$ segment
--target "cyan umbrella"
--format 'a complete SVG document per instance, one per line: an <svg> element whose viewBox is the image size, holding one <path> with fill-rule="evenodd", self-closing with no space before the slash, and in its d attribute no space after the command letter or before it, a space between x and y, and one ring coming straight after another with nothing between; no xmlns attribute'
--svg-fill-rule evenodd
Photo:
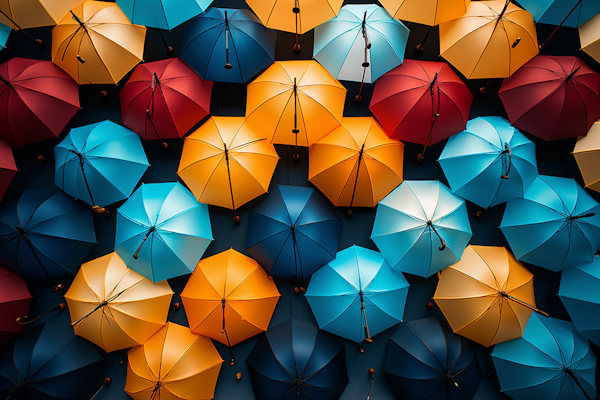
<svg viewBox="0 0 600 400"><path fill-rule="evenodd" d="M547 176L538 176L533 182L521 198L511 200L507 203L500 227L514 254L518 260L536 265L557 272L568 266L591 262L594 255L600 247L600 205L582 188L571 178Z"/></svg>
<svg viewBox="0 0 600 400"><path fill-rule="evenodd" d="M277 185L250 213L247 240L247 250L269 275L276 277L287 278L295 277L302 281L309 278L313 273L328 262L335 258L342 221L326 198L314 188Z"/></svg>
<svg viewBox="0 0 600 400"><path fill-rule="evenodd" d="M469 121L465 130L449 138L438 160L453 193L486 209L514 198L520 197L538 175L535 144L529 140L515 128L505 119L501 117L479 117Z"/></svg>
<svg viewBox="0 0 600 400"><path fill-rule="evenodd" d="M250 10L221 8L211 7L203 14L190 21L185 27L180 57L198 73L203 79L211 81L237 83L243 84L247 82L274 62L276 38L277 34L273 30L266 28Z"/></svg>
<svg viewBox="0 0 600 400"><path fill-rule="evenodd" d="M117 221L115 243L115 250L121 257L128 267L154 282L165 280L193 272L198 262L213 239L207 204L198 203L193 194L177 182L143 184L117 211Z"/></svg>
<svg viewBox="0 0 600 400"><path fill-rule="evenodd" d="M147 27L170 30L198 15L202 13L209 7L213 0L117 0L116 2L130 21L134 24L143 25Z"/></svg>
<svg viewBox="0 0 600 400"><path fill-rule="evenodd" d="M12 30L11 28L5 25L0 23L0 50L7 47L5 45Z"/></svg>
<svg viewBox="0 0 600 400"><path fill-rule="evenodd" d="M519 0L519 4L532 15L536 22L545 24L558 25L566 18L562 25L565 26L575 28L583 24L596 15L600 13L600 3L596 0Z"/></svg>
<svg viewBox="0 0 600 400"><path fill-rule="evenodd" d="M546 399L565 400L590 400L596 398L596 357L592 352L588 340L576 331L572 323L552 318L543 317L533 313L530 318L523 333L523 337L497 344L492 353L492 358L500 384L503 393L516 400Z"/></svg>
<svg viewBox="0 0 600 400"><path fill-rule="evenodd" d="M336 258L313 274L305 296L317 321L319 328L356 342L370 341L372 337L402 321L409 288L409 284L400 271L392 269L380 253L354 245L337 253Z"/></svg>
<svg viewBox="0 0 600 400"><path fill-rule="evenodd" d="M371 237L383 255L392 267L400 271L424 277L428 277L460 260L462 253L472 237L472 233L466 207L464 200L453 195L449 189L438 181L409 181L405 181L380 202L377 209Z"/></svg>

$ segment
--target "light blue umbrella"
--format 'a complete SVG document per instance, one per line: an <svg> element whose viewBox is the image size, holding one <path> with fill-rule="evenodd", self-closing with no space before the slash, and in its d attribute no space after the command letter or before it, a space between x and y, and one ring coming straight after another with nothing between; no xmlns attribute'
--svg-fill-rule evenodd
<svg viewBox="0 0 600 400"><path fill-rule="evenodd" d="M472 237L472 233L464 200L454 196L446 186L437 181L405 181L381 201L378 206L371 236L378 248L393 268L408 273L424 277L428 277L460 260L461 255Z"/></svg>
<svg viewBox="0 0 600 400"><path fill-rule="evenodd" d="M133 24L143 25L147 27L170 30L198 15L202 13L209 7L213 0L117 0L116 2L125 14Z"/></svg>
<svg viewBox="0 0 600 400"><path fill-rule="evenodd" d="M523 333L523 337L497 344L492 353L492 358L503 393L516 400L546 399L561 400L590 400L596 397L595 377L596 373L596 356L592 353L588 340L576 331L572 323L552 318L547 318L533 313L530 318Z"/></svg>
<svg viewBox="0 0 600 400"><path fill-rule="evenodd" d="M5 45L12 30L11 28L5 25L0 23L0 50L7 47Z"/></svg>
<svg viewBox="0 0 600 400"><path fill-rule="evenodd" d="M530 184L538 175L535 144L529 140L515 128L506 119L499 117L479 117L469 121L465 130L449 138L438 160L454 194L458 195L486 209L514 198L521 197Z"/></svg>
<svg viewBox="0 0 600 400"><path fill-rule="evenodd" d="M554 25L559 25L568 15L568 17L562 25L574 28L581 25L600 13L600 2L596 0L519 0L519 4L526 10L531 13L536 22Z"/></svg>
<svg viewBox="0 0 600 400"><path fill-rule="evenodd" d="M371 337L402 321L409 285L401 272L392 270L381 254L375 251L354 245L337 253L336 258L314 273L305 295L320 328L355 342L369 341Z"/></svg>
<svg viewBox="0 0 600 400"><path fill-rule="evenodd" d="M600 246L600 206L574 179L548 176L538 176L533 182L521 198L511 200L507 204L500 227L514 254L517 259L557 272L568 266L591 262L594 255Z"/></svg>
<svg viewBox="0 0 600 400"><path fill-rule="evenodd" d="M198 262L213 239L207 204L198 203L193 194L176 181L169 183L155 183L142 185L117 211L117 222L115 244L115 250L129 267L154 282L172 278L193 272Z"/></svg>

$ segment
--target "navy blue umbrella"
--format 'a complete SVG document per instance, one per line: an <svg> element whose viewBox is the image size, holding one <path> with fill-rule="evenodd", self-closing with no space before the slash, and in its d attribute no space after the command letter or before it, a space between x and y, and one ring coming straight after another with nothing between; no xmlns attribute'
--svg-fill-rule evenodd
<svg viewBox="0 0 600 400"><path fill-rule="evenodd" d="M323 331L319 331L316 325L291 319L263 333L246 360L256 400L335 400L340 396L348 382L345 352L344 345L332 335Z"/></svg>

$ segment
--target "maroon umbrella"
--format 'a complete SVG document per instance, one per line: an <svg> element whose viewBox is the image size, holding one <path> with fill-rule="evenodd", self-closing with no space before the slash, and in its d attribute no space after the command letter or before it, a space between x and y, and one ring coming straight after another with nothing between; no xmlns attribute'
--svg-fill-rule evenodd
<svg viewBox="0 0 600 400"><path fill-rule="evenodd" d="M9 144L2 140L0 140L0 202L3 196L16 173L17 170L13 155L12 150Z"/></svg>
<svg viewBox="0 0 600 400"><path fill-rule="evenodd" d="M23 279L14 273L0 267L0 348L12 338L22 331L22 326L16 323L17 317L22 317L28 314L29 307L31 296Z"/></svg>
<svg viewBox="0 0 600 400"><path fill-rule="evenodd" d="M120 93L120 99L124 124L143 138L149 140L155 139L178 138L183 137L191 128L208 115L213 82L203 80L190 68L178 58L172 58L138 65Z"/></svg>
<svg viewBox="0 0 600 400"><path fill-rule="evenodd" d="M600 76L576 56L550 56L538 55L524 65L509 78L505 79L500 89L499 94L512 125L547 141L570 137L585 135L596 120L600 118Z"/></svg>
<svg viewBox="0 0 600 400"><path fill-rule="evenodd" d="M0 65L0 137L15 147L20 147L40 141L57 137L73 116L80 108L78 89L77 83L67 74L51 62L18 58L14 58Z"/></svg>

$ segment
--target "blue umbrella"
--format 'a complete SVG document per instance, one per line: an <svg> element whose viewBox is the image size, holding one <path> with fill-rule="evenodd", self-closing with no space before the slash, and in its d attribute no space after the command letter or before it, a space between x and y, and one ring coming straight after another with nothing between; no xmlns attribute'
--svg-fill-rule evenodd
<svg viewBox="0 0 600 400"><path fill-rule="evenodd" d="M205 11L209 7L213 0L117 0L116 2L125 14L133 24L143 25L147 27L170 30L198 15Z"/></svg>
<svg viewBox="0 0 600 400"><path fill-rule="evenodd" d="M472 235L470 224L464 200L454 196L446 186L437 181L405 181L381 201L378 206L371 236L380 251L393 268L408 273L424 277L428 277L457 262L460 258Z"/></svg>
<svg viewBox="0 0 600 400"><path fill-rule="evenodd" d="M250 213L247 240L247 250L269 275L284 278L296 277L300 280L305 280L326 263L335 258L342 221L326 198L313 188L278 185L275 189L264 198Z"/></svg>
<svg viewBox="0 0 600 400"><path fill-rule="evenodd" d="M596 356L592 353L588 340L576 331L572 323L552 318L548 318L532 314L523 333L524 337L497 344L492 353L492 357L503 393L516 400L546 399L567 400L592 399L596 397L595 377L596 373Z"/></svg>
<svg viewBox="0 0 600 400"><path fill-rule="evenodd" d="M10 34L12 30L11 28L5 25L0 23L0 51L2 48L6 48L6 43Z"/></svg>
<svg viewBox="0 0 600 400"><path fill-rule="evenodd" d="M194 196L178 182L173 183L156 183L142 185L117 211L117 222L115 242L115 250L121 257L128 267L154 282L165 280L193 272L198 262L213 239L207 204L198 203Z"/></svg>
<svg viewBox="0 0 600 400"><path fill-rule="evenodd" d="M500 117L479 117L469 121L465 130L449 138L438 160L454 194L458 195L485 209L521 196L538 174L535 149L535 144L529 140L515 128L511 126L509 121Z"/></svg>
<svg viewBox="0 0 600 400"><path fill-rule="evenodd" d="M600 2L595 0L519 0L519 4L526 10L531 13L536 22L554 25L559 25L566 18L562 25L569 27L575 28L581 25L600 13Z"/></svg>
<svg viewBox="0 0 600 400"><path fill-rule="evenodd" d="M533 182L521 198L511 200L507 203L500 227L516 258L521 261L526 262L557 272L568 266L591 262L594 255L600 246L600 206L574 179L548 176L539 176Z"/></svg>
<svg viewBox="0 0 600 400"><path fill-rule="evenodd" d="M277 34L273 30L266 28L250 10L240 9L231 9L211 7L204 13L186 24L180 57L198 73L203 79L212 81L236 83L245 83L274 62L275 47Z"/></svg>
<svg viewBox="0 0 600 400"><path fill-rule="evenodd" d="M342 393L348 382L345 352L343 344L330 334L319 330L312 324L291 319L272 328L260 336L258 341L246 360L256 400L337 400Z"/></svg>
<svg viewBox="0 0 600 400"><path fill-rule="evenodd" d="M337 253L336 258L314 273L306 293L306 297L320 328L355 342L371 341L372 337L402 321L409 285L401 272L392 270L381 254L375 251L354 245Z"/></svg>

